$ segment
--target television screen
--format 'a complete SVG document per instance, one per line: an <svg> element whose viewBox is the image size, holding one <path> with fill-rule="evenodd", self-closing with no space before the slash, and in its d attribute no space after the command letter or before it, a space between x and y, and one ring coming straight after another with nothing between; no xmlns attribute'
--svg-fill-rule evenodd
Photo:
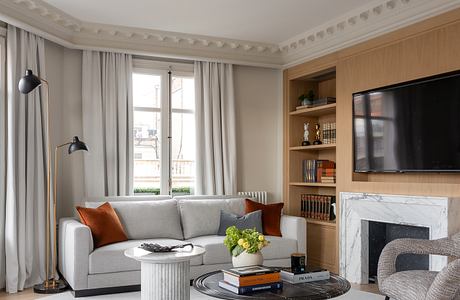
<svg viewBox="0 0 460 300"><path fill-rule="evenodd" d="M353 94L353 130L354 168L355 172L460 172L460 72L455 72L396 85Z"/></svg>

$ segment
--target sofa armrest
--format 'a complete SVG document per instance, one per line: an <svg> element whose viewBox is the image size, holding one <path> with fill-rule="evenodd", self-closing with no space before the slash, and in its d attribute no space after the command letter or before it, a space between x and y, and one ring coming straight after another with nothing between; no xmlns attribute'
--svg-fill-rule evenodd
<svg viewBox="0 0 460 300"><path fill-rule="evenodd" d="M298 248L298 252L302 253L306 253L306 222L305 218L297 217L293 216L283 215L281 217L281 222L280 226L281 232L283 237L297 240Z"/></svg>
<svg viewBox="0 0 460 300"><path fill-rule="evenodd" d="M89 227L72 218L62 218L59 222L59 269L62 275L74 290L84 289L88 287L89 259L89 255L93 250L93 241L91 232Z"/></svg>

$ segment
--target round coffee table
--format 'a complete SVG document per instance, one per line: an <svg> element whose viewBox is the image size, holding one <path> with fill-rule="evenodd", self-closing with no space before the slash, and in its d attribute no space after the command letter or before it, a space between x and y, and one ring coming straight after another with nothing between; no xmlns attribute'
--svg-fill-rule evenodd
<svg viewBox="0 0 460 300"><path fill-rule="evenodd" d="M344 294L349 291L351 287L349 282L345 279L332 273L329 280L325 280L306 283L295 284L291 284L287 282L283 282L283 289L272 291L264 291L243 295L237 295L218 286L218 282L223 279L223 275L221 271L217 271L215 272L207 273L195 279L194 286L196 290L204 294L221 299L236 300L240 299L251 300L259 300L263 299L272 300L288 299L293 300L309 300L330 299Z"/></svg>
<svg viewBox="0 0 460 300"><path fill-rule="evenodd" d="M196 246L190 251L182 249L177 249L171 252L161 253L153 253L137 247L129 249L124 252L125 256L135 259L141 262L141 300L190 300L190 260L194 257L205 254L204 248Z"/></svg>

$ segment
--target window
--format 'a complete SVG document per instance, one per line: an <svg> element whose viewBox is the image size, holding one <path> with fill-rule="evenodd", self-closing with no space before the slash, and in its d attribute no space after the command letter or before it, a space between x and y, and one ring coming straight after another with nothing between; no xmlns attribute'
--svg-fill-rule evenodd
<svg viewBox="0 0 460 300"><path fill-rule="evenodd" d="M169 178L171 176L172 195L193 194L195 185L195 118L194 114L195 100L195 95L193 73L193 66L188 66L187 71L175 71L174 66L171 77L171 85L169 89L169 82L168 73L164 66L145 61L136 61L133 77L134 135L134 193L139 194L168 194L170 185ZM171 122L171 146L168 139L169 122ZM171 115L169 111L169 93L171 97Z"/></svg>

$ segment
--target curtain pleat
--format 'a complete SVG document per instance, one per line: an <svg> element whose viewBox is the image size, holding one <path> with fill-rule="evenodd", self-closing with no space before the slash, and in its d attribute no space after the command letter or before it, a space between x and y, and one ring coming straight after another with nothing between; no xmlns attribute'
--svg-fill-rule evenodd
<svg viewBox="0 0 460 300"><path fill-rule="evenodd" d="M45 225L46 221L47 161L46 102L40 88L36 89L28 95L21 94L18 90L18 81L23 76L25 69L31 69L42 78L46 78L44 51L44 40L27 32L8 25L6 46L7 50L6 84L7 90L5 115L6 119L5 138L6 162L5 182L6 190L2 196L1 204L4 208L5 214L0 216L4 232L3 240L5 257L5 268L0 270L4 279L1 284L5 286L7 292L16 292L45 280Z"/></svg>
<svg viewBox="0 0 460 300"><path fill-rule="evenodd" d="M236 168L236 157L235 106L233 76L233 66L229 64L210 62L195 62L196 115L196 134L197 156L196 170L197 174L197 194L218 195L231 195L237 193Z"/></svg>
<svg viewBox="0 0 460 300"><path fill-rule="evenodd" d="M83 107L83 135L86 142L91 148L84 160L86 196L103 196L128 195L133 193L133 119L132 96L132 55L91 51L83 51L82 83Z"/></svg>

